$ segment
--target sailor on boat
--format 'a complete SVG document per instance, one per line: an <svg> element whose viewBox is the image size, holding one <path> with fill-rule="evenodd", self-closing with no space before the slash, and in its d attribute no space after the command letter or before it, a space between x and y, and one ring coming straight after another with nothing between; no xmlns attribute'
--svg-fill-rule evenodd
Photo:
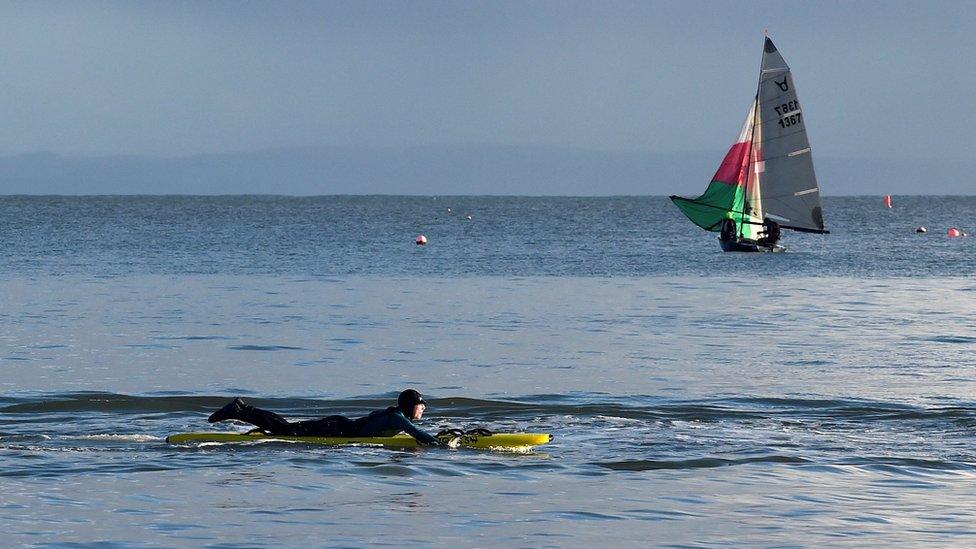
<svg viewBox="0 0 976 549"><path fill-rule="evenodd" d="M781 237L781 229L778 223L767 217L761 225L762 230L758 232L755 239L744 238L740 235L734 219L729 216L724 219L720 226L720 240L725 251L774 251L783 249L777 245Z"/></svg>
<svg viewBox="0 0 976 549"><path fill-rule="evenodd" d="M764 219L762 236L758 239L757 243L763 246L767 246L772 247L776 246L781 237L781 230L778 223L767 217Z"/></svg>
<svg viewBox="0 0 976 549"><path fill-rule="evenodd" d="M729 216L723 220L720 230L720 240L724 242L734 242L737 238L737 229L734 220Z"/></svg>
<svg viewBox="0 0 976 549"><path fill-rule="evenodd" d="M400 393L397 400L397 405L373 412L366 416L354 420L340 415L335 415L313 420L290 422L276 413L251 406L238 397L208 417L208 422L213 423L228 420L237 420L255 425L259 430L272 435L327 437L389 437L404 431L423 445L435 446L442 444L436 438L417 427L412 421L420 420L427 406L426 402L417 390L407 389Z"/></svg>

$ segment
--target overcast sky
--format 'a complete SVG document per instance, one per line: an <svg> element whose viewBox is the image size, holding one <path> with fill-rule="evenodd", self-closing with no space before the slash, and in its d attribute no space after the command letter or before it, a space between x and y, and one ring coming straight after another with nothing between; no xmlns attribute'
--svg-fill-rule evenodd
<svg viewBox="0 0 976 549"><path fill-rule="evenodd" d="M813 146L818 155L879 158L972 159L976 97L976 2L790 2L786 1L538 2L375 2L356 0L348 2L21 2L0 4L4 32L0 34L0 155L47 151L68 155L186 155L296 146L404 146L467 143L561 146L610 151L723 151L735 138L755 89L765 28L793 69Z"/></svg>

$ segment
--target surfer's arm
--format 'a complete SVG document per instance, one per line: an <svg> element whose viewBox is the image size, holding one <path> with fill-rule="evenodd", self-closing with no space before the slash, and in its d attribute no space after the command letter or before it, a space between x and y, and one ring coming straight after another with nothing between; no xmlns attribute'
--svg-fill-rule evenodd
<svg viewBox="0 0 976 549"><path fill-rule="evenodd" d="M392 414L391 421L394 422L396 427L413 437L422 445L440 445L441 443L438 439L431 435L420 429L401 413Z"/></svg>

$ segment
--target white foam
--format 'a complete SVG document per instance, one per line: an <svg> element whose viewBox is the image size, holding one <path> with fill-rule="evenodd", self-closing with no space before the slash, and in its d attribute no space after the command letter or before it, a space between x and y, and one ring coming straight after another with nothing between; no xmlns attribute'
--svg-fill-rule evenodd
<svg viewBox="0 0 976 549"><path fill-rule="evenodd" d="M163 438L157 436L141 434L97 434L93 435L85 435L74 437L65 437L68 438L77 438L85 440L121 441L136 442L150 442L163 440Z"/></svg>

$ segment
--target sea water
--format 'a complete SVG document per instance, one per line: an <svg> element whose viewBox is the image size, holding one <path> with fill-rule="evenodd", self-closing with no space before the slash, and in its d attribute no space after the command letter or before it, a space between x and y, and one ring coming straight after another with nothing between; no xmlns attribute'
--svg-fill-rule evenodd
<svg viewBox="0 0 976 549"><path fill-rule="evenodd" d="M974 237L948 239L946 228L973 229L976 199L964 197L898 197L889 211L878 197L824 199L828 236L785 233L786 254L724 254L712 235L689 224L666 198L350 197L1 197L0 202L0 520L6 544L116 544L126 546L583 546L612 543L626 546L971 545L976 541L976 417ZM239 424L207 425L205 416L234 396L298 419L340 413L354 416L388 406L406 386L420 389L432 404L420 426L432 432L447 427L551 432L555 440L531 453L319 447L296 444L167 445L165 435L190 430L245 429ZM430 239L426 248L413 244L419 233Z"/></svg>

